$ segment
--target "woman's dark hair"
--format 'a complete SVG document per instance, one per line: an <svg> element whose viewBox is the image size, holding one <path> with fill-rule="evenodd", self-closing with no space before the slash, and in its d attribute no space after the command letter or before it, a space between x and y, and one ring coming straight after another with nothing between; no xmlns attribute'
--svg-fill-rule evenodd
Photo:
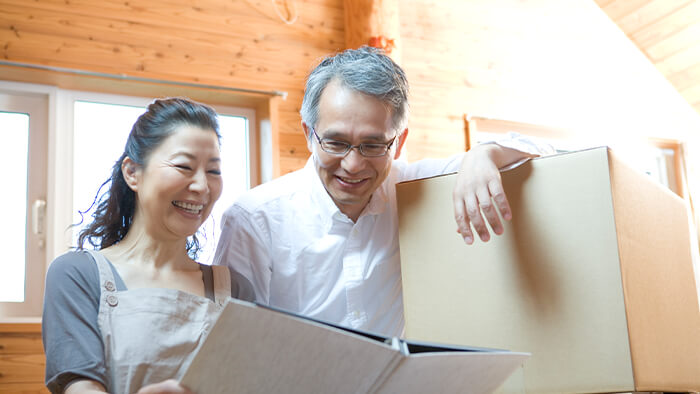
<svg viewBox="0 0 700 394"><path fill-rule="evenodd" d="M121 241L130 229L135 211L136 196L126 183L121 170L122 162L127 156L135 163L144 166L155 149L180 126L187 125L214 131L220 141L219 125L216 112L209 106L182 98L155 99L147 108L147 111L137 119L128 137L123 154L113 165L111 177L102 184L92 205L86 212L97 204L97 207L92 215L94 220L79 232L77 248L82 250L86 242L99 249L104 249ZM198 238L194 234L185 246L189 255L195 258L200 248ZM109 190L100 196L100 191L109 183Z"/></svg>

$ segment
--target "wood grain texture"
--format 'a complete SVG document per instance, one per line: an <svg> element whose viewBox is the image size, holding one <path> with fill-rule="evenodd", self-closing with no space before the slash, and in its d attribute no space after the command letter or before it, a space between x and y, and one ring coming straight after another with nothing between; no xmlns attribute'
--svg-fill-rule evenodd
<svg viewBox="0 0 700 394"><path fill-rule="evenodd" d="M672 108L679 98L656 94L644 98L645 88L658 84L638 55L631 53L618 37L615 25L601 17L603 11L614 20L624 18L635 30L633 38L649 46L645 53L663 62L658 65L688 100L695 100L696 58L693 41L700 18L700 0L609 0L561 2L550 0L507 1L499 5L483 0L469 1L404 0L398 3L402 58L411 86L410 137L405 148L409 161L455 153L463 144L463 113L535 123L568 126L579 119L589 123L587 113L595 112L599 120L618 132L658 130L660 121L638 122L635 114L646 113L657 119L670 115L681 124L690 124ZM290 26L278 19L271 1L255 0L229 2L203 0L194 5L187 0L155 0L147 2L71 0L0 0L0 59L98 72L250 89L286 91L289 97L276 103L274 141L278 141L273 154L275 176L299 169L308 156L298 114L306 75L322 57L346 48L344 0L296 0L299 18Z"/></svg>
<svg viewBox="0 0 700 394"><path fill-rule="evenodd" d="M11 61L113 74L250 89L286 91L289 95L278 103L279 121L273 133L287 133L303 143L298 114L305 76L321 57L345 48L343 1L308 0L295 2L299 17L293 25L285 24L277 15L271 2L259 0L228 2L202 0L194 4L186 0L137 2L110 0L98 2L83 0L0 0L0 58ZM278 163L287 163L279 158L286 157L299 161L304 156L279 147L274 155ZM276 176L296 169L275 167Z"/></svg>
<svg viewBox="0 0 700 394"><path fill-rule="evenodd" d="M700 78L695 71L687 72L700 66L700 0L619 0L613 1L595 0L602 9L638 47L694 108L700 112L700 103L694 100L694 95L688 95L687 91L700 85Z"/></svg>
<svg viewBox="0 0 700 394"><path fill-rule="evenodd" d="M0 334L0 355L23 354L39 354L43 353L43 348L41 335L36 333L30 332L21 333L20 331L15 333L4 333Z"/></svg>
<svg viewBox="0 0 700 394"><path fill-rule="evenodd" d="M43 383L9 383L7 384L0 384L0 392L10 394L41 394L50 393Z"/></svg>
<svg viewBox="0 0 700 394"><path fill-rule="evenodd" d="M623 138L659 134L693 135L693 128L673 120L677 115L696 126L700 120L698 116L610 19L595 3L584 1L562 3L544 0L508 1L497 7L487 1L444 1L406 0L401 3L401 35L404 46L402 62L411 83L411 105L410 132L406 146L408 161L431 156L445 156L456 153L464 144L462 114L466 114L583 130L594 137ZM622 16L634 12L633 1L613 2ZM653 1L639 1L640 7Z"/></svg>
<svg viewBox="0 0 700 394"><path fill-rule="evenodd" d="M40 323L0 323L0 393L46 393L49 391L44 386L45 357L43 351Z"/></svg>
<svg viewBox="0 0 700 394"><path fill-rule="evenodd" d="M363 45L369 45L371 37L384 37L393 41L393 45L389 54L395 61L400 63L402 47L401 49L399 14L399 0L344 0L346 46L349 48L358 48Z"/></svg>

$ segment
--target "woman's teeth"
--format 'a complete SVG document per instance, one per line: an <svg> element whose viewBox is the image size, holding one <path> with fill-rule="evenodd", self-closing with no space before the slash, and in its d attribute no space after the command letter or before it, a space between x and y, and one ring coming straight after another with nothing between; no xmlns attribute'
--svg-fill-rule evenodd
<svg viewBox="0 0 700 394"><path fill-rule="evenodd" d="M174 205L187 211L191 213L196 214L200 213L204 206L200 204L194 204L183 202L178 201L174 201L173 204Z"/></svg>

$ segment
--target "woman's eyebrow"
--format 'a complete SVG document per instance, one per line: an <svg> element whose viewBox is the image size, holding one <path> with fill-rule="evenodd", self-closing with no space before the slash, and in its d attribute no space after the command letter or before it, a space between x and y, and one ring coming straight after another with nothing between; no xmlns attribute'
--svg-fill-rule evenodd
<svg viewBox="0 0 700 394"><path fill-rule="evenodd" d="M179 156L183 156L191 160L196 160L197 158L195 155L189 152L185 151L178 151L174 153L173 153L170 158L172 159L177 157ZM213 157L209 159L209 162L219 162L221 161L220 157Z"/></svg>

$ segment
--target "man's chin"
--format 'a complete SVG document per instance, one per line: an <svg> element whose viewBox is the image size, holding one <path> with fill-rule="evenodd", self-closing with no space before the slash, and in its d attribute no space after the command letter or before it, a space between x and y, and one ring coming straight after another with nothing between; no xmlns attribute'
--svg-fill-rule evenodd
<svg viewBox="0 0 700 394"><path fill-rule="evenodd" d="M370 196L364 196L349 195L346 193L335 193L331 196L337 206L356 207L363 207L369 202Z"/></svg>

